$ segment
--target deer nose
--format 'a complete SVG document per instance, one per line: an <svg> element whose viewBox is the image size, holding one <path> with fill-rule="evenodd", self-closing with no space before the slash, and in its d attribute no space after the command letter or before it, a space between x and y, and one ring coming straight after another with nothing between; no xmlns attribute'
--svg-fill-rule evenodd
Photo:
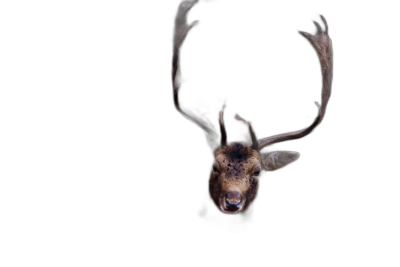
<svg viewBox="0 0 400 267"><path fill-rule="evenodd" d="M229 206L236 206L240 205L242 201L240 200L231 200L227 199L226 201L226 205Z"/></svg>
<svg viewBox="0 0 400 267"><path fill-rule="evenodd" d="M232 211L236 211L240 209L242 202L242 198L240 197L228 198L228 195L225 200L225 205L227 210Z"/></svg>

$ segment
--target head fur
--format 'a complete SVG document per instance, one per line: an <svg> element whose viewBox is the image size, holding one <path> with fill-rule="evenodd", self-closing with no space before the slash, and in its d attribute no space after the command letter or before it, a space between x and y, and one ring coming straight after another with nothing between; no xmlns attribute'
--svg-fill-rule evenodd
<svg viewBox="0 0 400 267"><path fill-rule="evenodd" d="M261 170L260 154L255 150L251 149L251 147L241 143L233 143L227 146L220 146L215 152L215 161L210 175L209 186L210 194L215 204L225 213L237 213L247 208L256 195L258 182L257 178Z"/></svg>

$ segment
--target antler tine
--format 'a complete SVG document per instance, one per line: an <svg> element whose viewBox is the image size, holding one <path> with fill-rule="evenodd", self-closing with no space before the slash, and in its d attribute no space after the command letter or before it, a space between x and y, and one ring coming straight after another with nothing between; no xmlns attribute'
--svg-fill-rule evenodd
<svg viewBox="0 0 400 267"><path fill-rule="evenodd" d="M254 150L258 151L260 150L259 148L257 139L255 134L250 123L248 123L249 129L251 135L252 143L251 148Z"/></svg>
<svg viewBox="0 0 400 267"><path fill-rule="evenodd" d="M209 143L213 146L217 135L212 125L209 123L201 119L196 117L188 112L182 110L180 104L179 100L180 78L180 49L188 33L192 27L198 23L198 21L194 21L189 25L187 22L187 15L190 10L199 0L195 0L191 1L184 1L179 5L175 21L173 45L172 73L173 93L174 103L176 108L184 117L193 122L203 129L206 132Z"/></svg>
<svg viewBox="0 0 400 267"><path fill-rule="evenodd" d="M259 151L259 147L257 139L254 131L252 127L250 122L247 121L241 117L237 114L236 113L235 119L236 119L245 123L248 125L250 134L251 135L252 143L251 148L257 151Z"/></svg>
<svg viewBox="0 0 400 267"><path fill-rule="evenodd" d="M325 27L325 31L323 31L320 25L315 22L317 29L317 33L314 35L304 32L298 32L302 35L310 42L316 51L320 62L322 74L322 81L323 85L322 87L321 106L316 102L315 102L319 110L318 116L310 126L304 129L292 132L285 133L265 138L258 140L259 150L269 145L280 142L302 138L312 132L314 128L321 123L324 117L331 92L333 72L333 60L332 43L328 34L328 25L325 18L321 14L321 19L323 22Z"/></svg>
<svg viewBox="0 0 400 267"><path fill-rule="evenodd" d="M222 146L226 146L228 143L228 132L226 130L224 119L224 113L221 111L219 114L218 124L219 126L219 130L220 140L219 145Z"/></svg>
<svg viewBox="0 0 400 267"><path fill-rule="evenodd" d="M326 20L324 16L322 15L320 15L320 17L323 22L325 26L325 33L328 34L328 25Z"/></svg>

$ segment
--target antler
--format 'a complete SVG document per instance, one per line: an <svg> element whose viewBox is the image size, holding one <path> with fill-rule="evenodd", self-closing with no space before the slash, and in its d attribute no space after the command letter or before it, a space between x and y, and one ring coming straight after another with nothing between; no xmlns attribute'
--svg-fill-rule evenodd
<svg viewBox="0 0 400 267"><path fill-rule="evenodd" d="M328 26L325 19L321 14L321 18L325 26L325 31L323 31L320 25L316 22L314 22L317 28L317 33L314 35L300 31L298 32L305 37L310 42L317 52L320 62L322 74L322 82L323 80L321 107L316 101L315 103L319 110L319 114L313 123L308 127L304 129L292 132L285 133L265 138L258 140L259 150L269 145L280 142L301 138L311 133L316 126L323 120L331 92L333 70L332 43L328 35Z"/></svg>
<svg viewBox="0 0 400 267"><path fill-rule="evenodd" d="M208 141L211 146L214 146L215 140L217 136L216 132L211 124L201 119L196 117L188 112L182 110L180 105L179 98L180 80L179 82L180 74L180 49L190 29L198 23L198 21L194 21L189 26L187 23L187 15L190 10L199 0L195 0L193 1L184 1L179 5L175 21L174 37L173 44L172 76L173 90L174 103L176 108L183 116L196 124L200 127L206 132Z"/></svg>
<svg viewBox="0 0 400 267"><path fill-rule="evenodd" d="M250 122L247 121L241 117L237 114L236 113L235 119L236 119L245 123L248 125L250 134L252 141L252 143L251 148L255 150L259 151L258 144L258 142L254 131L252 127Z"/></svg>

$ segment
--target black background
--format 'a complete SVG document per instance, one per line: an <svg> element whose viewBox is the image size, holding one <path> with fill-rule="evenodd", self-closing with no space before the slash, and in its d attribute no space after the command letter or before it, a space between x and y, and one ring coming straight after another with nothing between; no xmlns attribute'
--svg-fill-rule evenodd
<svg viewBox="0 0 400 267"><path fill-rule="evenodd" d="M174 19L179 1L172 0L120 5L98 4L65 8L72 12L63 13L62 22L54 27L52 42L46 46L54 52L54 75L58 91L56 105L63 103L63 113L58 116L60 137L57 141L62 145L65 159L62 163L60 189L67 188L60 215L63 231L70 232L84 243L119 244L127 249L135 243L146 249L160 243L168 248L172 239L185 251L204 241L219 244L242 237L249 245L257 239L299 243L306 239L317 243L329 240L368 240L373 233L364 233L380 215L382 190L371 175L375 167L372 138L381 121L377 111L383 103L376 94L378 80L376 69L387 65L379 64L382 50L374 33L381 29L375 17L380 11L368 6L353 7L323 2L316 4L292 3L268 4L263 1L202 1L190 12L189 21L200 20L199 24L188 36L182 49L182 72L184 79L181 97L184 106L205 112L214 123L223 104L227 104L225 118L230 141L244 140L246 129L232 118L237 113L251 121L259 138L300 129L310 124L316 115L315 101L320 102L321 78L318 58L312 47L297 31L316 33L315 21L322 23L319 15L323 15L328 24L333 47L333 90L324 120L314 133L305 139L280 145L273 149L298 151L301 159L285 169L262 175L259 196L255 204L254 223L245 229L207 225L197 218L197 212L207 198L207 180L212 158L201 131L180 117L172 106L171 81L172 40Z"/></svg>

